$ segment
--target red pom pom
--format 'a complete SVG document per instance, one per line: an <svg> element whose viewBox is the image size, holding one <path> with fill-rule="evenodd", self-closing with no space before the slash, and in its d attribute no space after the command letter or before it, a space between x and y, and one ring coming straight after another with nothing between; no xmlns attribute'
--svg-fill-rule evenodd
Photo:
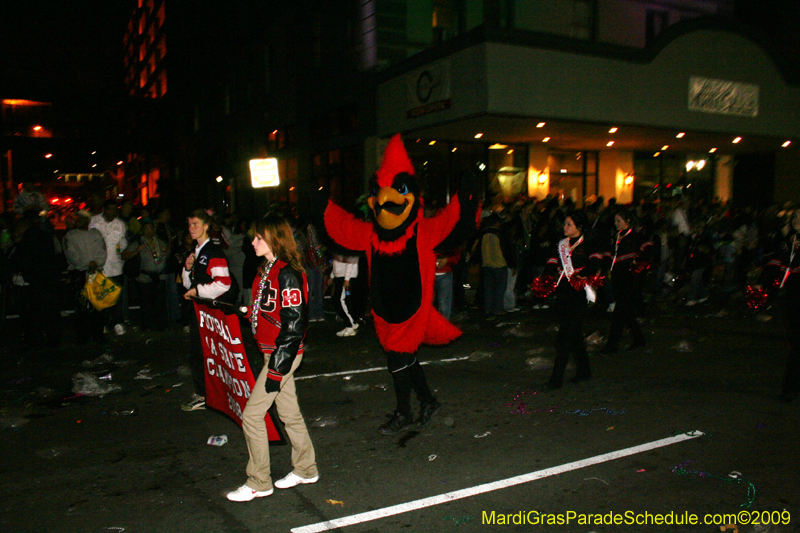
<svg viewBox="0 0 800 533"><path fill-rule="evenodd" d="M552 276L541 276L534 279L531 285L531 290L534 295L539 298L545 298L555 291L556 287L556 279Z"/></svg>
<svg viewBox="0 0 800 533"><path fill-rule="evenodd" d="M586 286L590 284L590 279L578 276L572 276L569 280L570 285L577 291L584 290Z"/></svg>
<svg viewBox="0 0 800 533"><path fill-rule="evenodd" d="M596 288L604 285L606 279L605 276L603 276L599 274L595 274L595 275L589 277L588 280L589 278L588 284L591 285Z"/></svg>
<svg viewBox="0 0 800 533"><path fill-rule="evenodd" d="M767 290L762 288L758 288L751 286L746 286L746 298L747 306L752 309L758 309L764 305L767 302L768 296Z"/></svg>
<svg viewBox="0 0 800 533"><path fill-rule="evenodd" d="M632 266L631 271L635 274L641 274L645 272L650 269L651 265L649 263L645 262L637 262Z"/></svg>

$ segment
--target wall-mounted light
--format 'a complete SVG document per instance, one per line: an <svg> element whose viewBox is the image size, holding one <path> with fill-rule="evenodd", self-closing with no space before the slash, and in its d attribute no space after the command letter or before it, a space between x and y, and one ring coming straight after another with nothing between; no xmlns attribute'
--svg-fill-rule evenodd
<svg viewBox="0 0 800 533"><path fill-rule="evenodd" d="M37 132L42 130L42 126L38 125L37 125L32 128L32 129Z"/></svg>
<svg viewBox="0 0 800 533"><path fill-rule="evenodd" d="M219 183L221 183L223 181L223 177L221 176L217 176L216 178L216 182Z"/></svg>
<svg viewBox="0 0 800 533"><path fill-rule="evenodd" d="M507 155L512 155L514 153L514 149L510 149L509 151L508 149Z"/></svg>
<svg viewBox="0 0 800 533"><path fill-rule="evenodd" d="M738 136L732 140L733 145L734 144L738 144L742 139L742 137Z"/></svg>
<svg viewBox="0 0 800 533"><path fill-rule="evenodd" d="M44 158L49 159L53 157L53 154L52 153L48 153L44 155Z"/></svg>
<svg viewBox="0 0 800 533"><path fill-rule="evenodd" d="M714 153L718 150L717 149L716 147L709 149L709 153Z"/></svg>
<svg viewBox="0 0 800 533"><path fill-rule="evenodd" d="M695 161L691 160L687 162L686 163L685 167L687 171L691 171L695 166Z"/></svg>
<svg viewBox="0 0 800 533"><path fill-rule="evenodd" d="M782 144L783 149L789 146L790 146L791 142L789 139Z"/></svg>
<svg viewBox="0 0 800 533"><path fill-rule="evenodd" d="M547 175L543 172L539 172L537 180L537 182L541 185L547 182Z"/></svg>
<svg viewBox="0 0 800 533"><path fill-rule="evenodd" d="M612 134L617 132L618 130L618 128L617 127L613 127L609 129L609 133L611 133Z"/></svg>
<svg viewBox="0 0 800 533"><path fill-rule="evenodd" d="M552 138L548 137L546 137L542 139L542 142L545 143L550 142L548 141Z"/></svg>
<svg viewBox="0 0 800 533"><path fill-rule="evenodd" d="M685 132L681 132L677 134L676 137L677 138L679 139L684 137L685 136Z"/></svg>
<svg viewBox="0 0 800 533"><path fill-rule="evenodd" d="M696 163L696 169L698 170L702 170L704 167L706 163L706 160L704 159L700 160Z"/></svg>
<svg viewBox="0 0 800 533"><path fill-rule="evenodd" d="M435 145L437 141L435 140L431 140L428 144L431 146Z"/></svg>
<svg viewBox="0 0 800 533"><path fill-rule="evenodd" d="M661 151L666 151L669 147L669 145L664 145L663 147L662 145Z"/></svg>
<svg viewBox="0 0 800 533"><path fill-rule="evenodd" d="M659 151L655 153L654 153L653 157L657 157L662 153Z"/></svg>
<svg viewBox="0 0 800 533"><path fill-rule="evenodd" d="M124 162L121 160L117 162L117 166L122 166Z"/></svg>
<svg viewBox="0 0 800 533"><path fill-rule="evenodd" d="M453 147L451 151L452 153L453 151L453 153L457 151L457 147Z"/></svg>
<svg viewBox="0 0 800 533"><path fill-rule="evenodd" d="M634 177L632 174L628 174L625 178L624 180L624 184L627 186L628 186L632 185L634 181Z"/></svg>
<svg viewBox="0 0 800 533"><path fill-rule="evenodd" d="M605 145L608 147L610 147L614 145L614 141L610 141Z"/></svg>
<svg viewBox="0 0 800 533"><path fill-rule="evenodd" d="M474 136L475 139L479 139L483 137L483 133L476 133Z"/></svg>
<svg viewBox="0 0 800 533"><path fill-rule="evenodd" d="M541 122L539 123L538 123L536 127L539 128L543 128L546 124L545 122Z"/></svg>
<svg viewBox="0 0 800 533"><path fill-rule="evenodd" d="M489 146L489 149L504 149L508 148L508 145L504 144L496 143Z"/></svg>

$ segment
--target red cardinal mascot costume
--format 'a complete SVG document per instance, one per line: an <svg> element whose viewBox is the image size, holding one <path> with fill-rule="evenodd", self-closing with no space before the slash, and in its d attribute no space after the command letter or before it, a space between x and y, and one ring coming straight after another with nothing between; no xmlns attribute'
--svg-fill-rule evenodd
<svg viewBox="0 0 800 533"><path fill-rule="evenodd" d="M373 214L373 222L362 221L330 201L325 212L325 227L331 238L338 244L348 249L365 252L369 263L372 313L378 338L388 357L388 368L392 375L398 406L391 420L378 429L384 435L393 435L414 422L411 411L411 389L415 391L421 404L417 423L423 427L442 407L432 394L416 355L420 344L439 345L449 343L461 335L460 330L446 320L433 306L433 292L436 262L434 249L451 234L460 222L474 221L474 199L468 194L475 184L462 177L461 190L448 206L432 218L423 218L415 172L399 133L388 143L381 166L371 183L368 204Z"/></svg>

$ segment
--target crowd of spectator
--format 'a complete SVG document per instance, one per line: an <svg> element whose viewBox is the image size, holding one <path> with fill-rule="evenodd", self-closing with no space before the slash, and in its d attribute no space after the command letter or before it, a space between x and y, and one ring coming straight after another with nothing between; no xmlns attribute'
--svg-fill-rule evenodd
<svg viewBox="0 0 800 533"><path fill-rule="evenodd" d="M195 246L185 223L188 213L174 213L169 206L135 206L129 201L95 201L68 217L66 233L56 232L36 201L35 192L26 190L27 209L0 214L0 242L3 290L9 293L22 322L26 346L58 345L61 340L60 311L74 311L78 341L102 341L105 335L123 335L132 327L144 330L176 329L189 332L193 312L180 279L182 267ZM644 288L645 299L656 298L678 305L692 306L704 303L714 294L724 298L743 293L747 285L755 282L759 271L778 241L784 237L793 206L771 206L765 209L739 208L724 204L678 197L670 200L625 206L631 214L631 226L654 247ZM488 316L551 305L530 290L531 282L540 275L562 235L565 216L576 208L573 201L550 197L499 202L484 207L474 235L455 249L437 251L436 305L446 318L476 306ZM365 259L331 247L322 228L295 216L290 218L309 278L309 322L324 321L323 294L330 293L341 323L338 336L354 336L369 307ZM239 288L237 302L250 305L250 290L258 265L249 234L252 221L234 214L216 215L211 210L210 238L225 251L232 276ZM78 296L88 274L99 270L124 288L118 305L103 314L94 313ZM617 206L613 199L592 198L582 208L590 223L585 234L601 247L613 247ZM599 290L597 304L613 309L615 302L610 283ZM141 306L135 322L129 308Z"/></svg>

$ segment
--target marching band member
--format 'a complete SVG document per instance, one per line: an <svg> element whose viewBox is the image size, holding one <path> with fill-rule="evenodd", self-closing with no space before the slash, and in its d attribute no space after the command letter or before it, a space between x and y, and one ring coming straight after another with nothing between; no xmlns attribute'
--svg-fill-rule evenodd
<svg viewBox="0 0 800 533"><path fill-rule="evenodd" d="M549 381L542 386L543 390L553 390L561 388L565 371L570 354L574 357L576 365L576 375L569 381L576 383L590 379L591 373L584 337L583 324L588 308L587 299L594 301L594 288L603 282L598 275L601 266L602 254L595 251L594 243L585 232L589 226L588 219L584 212L576 210L571 212L566 218L563 226L565 238L558 243L555 256L548 261L542 277L534 281L532 290L542 297L554 290L556 295L555 305L559 321L559 328L556 340L556 354L553 371Z"/></svg>
<svg viewBox="0 0 800 533"><path fill-rule="evenodd" d="M617 230L613 240L613 249L605 253L608 264L608 270L611 281L615 304L610 332L607 343L600 353L605 354L613 354L617 352L619 342L625 326L629 327L633 342L626 350L632 351L645 345L644 335L637 319L645 273L649 269L654 245L645 239L633 226L634 222L631 212L623 208L615 214L614 221Z"/></svg>

